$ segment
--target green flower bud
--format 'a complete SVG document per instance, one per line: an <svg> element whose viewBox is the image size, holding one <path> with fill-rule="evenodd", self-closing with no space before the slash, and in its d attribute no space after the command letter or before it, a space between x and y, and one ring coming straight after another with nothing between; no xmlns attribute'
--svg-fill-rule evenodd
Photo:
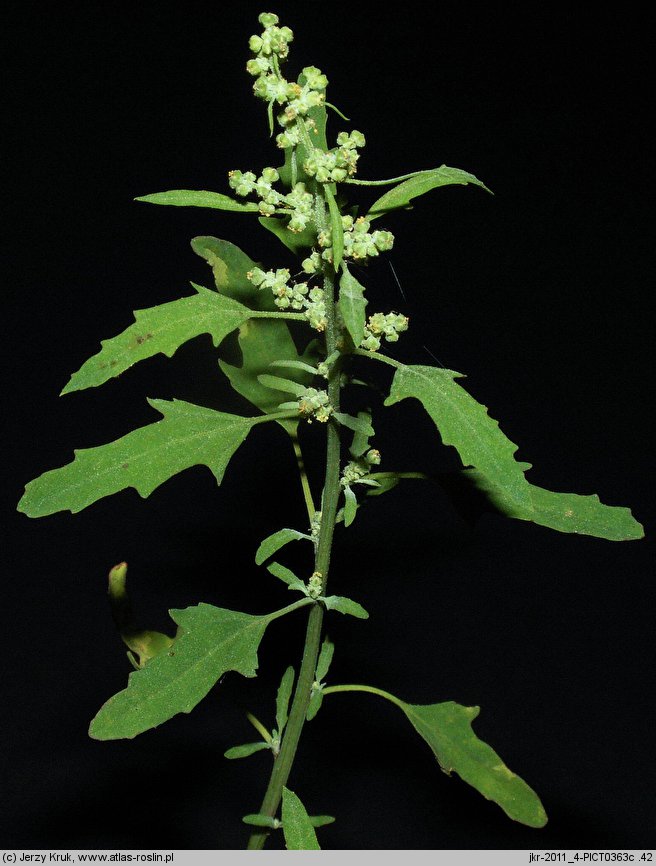
<svg viewBox="0 0 656 866"><path fill-rule="evenodd" d="M278 171L274 168L270 167L265 167L262 171L261 179L266 183L270 184L275 182L279 180L279 175Z"/></svg>
<svg viewBox="0 0 656 866"><path fill-rule="evenodd" d="M279 19L277 15L273 13L261 13L258 17L258 21L264 28L268 28L273 26L279 23Z"/></svg>
<svg viewBox="0 0 656 866"><path fill-rule="evenodd" d="M365 456L365 461L370 465L380 465L381 461L381 456L380 452L376 449L370 449Z"/></svg>
<svg viewBox="0 0 656 866"><path fill-rule="evenodd" d="M263 41L261 37L257 35L252 35L249 40L249 46L250 50L254 53L260 52L263 46Z"/></svg>
<svg viewBox="0 0 656 866"><path fill-rule="evenodd" d="M258 57L252 59L247 62L246 67L247 71L252 75L257 76L263 75L269 72L271 68L269 60L264 57Z"/></svg>
<svg viewBox="0 0 656 866"><path fill-rule="evenodd" d="M334 168L331 173L333 182L343 182L349 174L345 169L341 168Z"/></svg>
<svg viewBox="0 0 656 866"><path fill-rule="evenodd" d="M324 90L328 84L328 79L321 71L321 70L314 66L304 67L301 73L305 76L308 87L314 90Z"/></svg>
<svg viewBox="0 0 656 866"><path fill-rule="evenodd" d="M394 241L394 237L391 232L384 230L377 230L372 233L372 240L376 247L380 251L387 251L393 248Z"/></svg>
<svg viewBox="0 0 656 866"><path fill-rule="evenodd" d="M246 196L250 194L254 191L256 178L253 172L247 172L243 173L238 170L233 170L228 173L229 181L229 185L239 196Z"/></svg>
<svg viewBox="0 0 656 866"><path fill-rule="evenodd" d="M319 269L321 261L319 254L315 251L313 251L310 256L303 260L302 267L304 272L310 274L314 274Z"/></svg>
<svg viewBox="0 0 656 866"><path fill-rule="evenodd" d="M259 268L255 267L250 271L246 273L247 278L251 283L257 287L261 286L266 276L265 272Z"/></svg>

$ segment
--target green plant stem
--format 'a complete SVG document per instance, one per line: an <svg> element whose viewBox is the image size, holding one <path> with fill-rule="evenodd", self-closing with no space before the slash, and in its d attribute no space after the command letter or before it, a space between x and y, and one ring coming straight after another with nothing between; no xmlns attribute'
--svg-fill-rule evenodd
<svg viewBox="0 0 656 866"><path fill-rule="evenodd" d="M407 366L402 363L388 356L375 352L357 348L353 350L352 354L363 357L365 357L385 363L398 369Z"/></svg>
<svg viewBox="0 0 656 866"><path fill-rule="evenodd" d="M330 686L323 689L323 693L324 697L330 694L349 692L365 692L377 695L384 698L399 707L403 709L404 705L398 698L383 690L371 686L355 684L346 684L342 685Z"/></svg>
<svg viewBox="0 0 656 866"><path fill-rule="evenodd" d="M315 675L317 660L320 649L324 608L315 602L309 615L302 660L294 696L279 754L275 759L270 779L259 813L264 816L274 818L282 796L282 790L289 777L304 724ZM340 444L338 424L330 419L327 431L326 465L321 524L314 569L322 575L322 595L326 588L340 487ZM337 333L334 296L335 276L333 268L327 267L324 273L324 287L326 303L326 352L328 357L336 351ZM338 411L340 393L339 372L334 369L328 383L328 389L331 405ZM249 850L261 850L264 846L268 833L266 828L253 832L247 846Z"/></svg>
<svg viewBox="0 0 656 866"><path fill-rule="evenodd" d="M256 730L260 733L264 740L269 743L272 741L272 735L260 721L251 713L247 711L247 718L251 723Z"/></svg>

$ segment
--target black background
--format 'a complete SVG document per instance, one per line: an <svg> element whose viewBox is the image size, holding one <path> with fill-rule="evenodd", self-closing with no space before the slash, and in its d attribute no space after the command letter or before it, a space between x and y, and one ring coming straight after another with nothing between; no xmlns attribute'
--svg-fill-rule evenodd
<svg viewBox="0 0 656 866"><path fill-rule="evenodd" d="M283 668L300 657L304 618L300 613L270 628L262 644L260 677L248 681L233 673L194 711L132 741L99 744L86 738L87 723L104 700L124 686L129 669L106 608L105 574L114 562L129 561L132 591L146 622L165 628L166 610L203 601L256 613L276 609L288 599L252 558L259 539L282 526L305 526L291 451L281 434L259 427L233 459L219 492L208 470L198 467L165 484L145 502L130 490L74 516L66 513L32 522L13 510L27 479L70 460L73 447L101 444L155 418L143 395L185 399L234 411L249 411L216 375L216 355L207 337L182 348L171 362L160 356L97 390L57 398L73 369L131 321L130 310L174 299L211 275L187 245L193 235L212 234L234 241L270 267L291 263L286 251L248 216L134 204L133 196L174 188L227 190L226 171L278 163L262 104L252 98L244 64L260 4L126 4L16 5L6 22L5 289L5 484L3 759L2 845L32 847L239 848L247 837L239 817L258 808L269 770L266 754L230 764L221 757L226 747L252 739L245 708L271 722L275 688ZM374 309L397 309L411 315L411 330L393 352L406 361L442 364L469 374L466 384L535 467L530 480L556 490L597 493L605 503L631 506L648 531L653 524L652 369L653 205L649 205L652 19L624 11L595 16L468 7L403 5L387 13L374 4L284 4L276 10L295 31L291 69L314 63L330 77L329 98L353 119L350 125L331 115L332 134L355 126L368 136L359 176L376 179L445 163L472 171L497 193L456 186L435 192L385 223L397 235L392 260L407 298L405 302L383 257L364 274ZM487 848L654 847L653 572L649 540L613 544L483 514L476 522L437 485L410 482L360 512L352 531L338 533L331 587L363 602L372 615L367 624L331 615L329 628L337 646L330 682L371 682L418 704L451 699L483 707L475 728L542 796L551 821L542 832L516 825L459 780L441 775L425 745L393 706L368 695L332 696L305 733L290 782L311 811L336 814L337 823L319 833L326 848ZM385 468L445 471L458 465L415 402L387 409L376 425ZM306 437L309 454L321 460L316 424Z"/></svg>

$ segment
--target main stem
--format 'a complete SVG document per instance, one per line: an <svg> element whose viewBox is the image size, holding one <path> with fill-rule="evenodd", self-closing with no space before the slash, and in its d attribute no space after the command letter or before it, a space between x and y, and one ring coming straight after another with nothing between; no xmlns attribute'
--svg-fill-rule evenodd
<svg viewBox="0 0 656 866"><path fill-rule="evenodd" d="M293 700L279 754L275 759L270 779L260 810L261 815L275 817L282 795L282 790L288 779L293 763L305 720L315 674L317 660L320 648L324 608L317 602L310 611L302 660ZM321 573L324 593L328 575L340 486L340 443L338 427L335 421L329 420L327 434L326 466L320 530L315 560L315 571ZM335 272L331 266L327 264L324 274L324 286L327 318L326 335L326 347L327 357L333 354L337 347L337 331L334 300ZM339 365L333 365L333 372L328 383L330 402L335 410L339 410ZM259 829L252 833L247 846L249 850L263 849L268 833L267 829Z"/></svg>

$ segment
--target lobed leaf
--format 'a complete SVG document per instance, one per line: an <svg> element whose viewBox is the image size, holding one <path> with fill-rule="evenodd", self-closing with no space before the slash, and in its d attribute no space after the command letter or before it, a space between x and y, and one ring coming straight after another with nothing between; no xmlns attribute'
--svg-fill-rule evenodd
<svg viewBox="0 0 656 866"><path fill-rule="evenodd" d="M284 528L272 534L262 541L256 552L255 559L256 564L260 565L267 559L288 543L292 541L305 539L312 541L311 537L296 530Z"/></svg>
<svg viewBox="0 0 656 866"><path fill-rule="evenodd" d="M119 335L101 342L102 350L85 362L81 368L75 373L62 391L61 395L91 387L95 387L124 372L137 362L161 353L170 358L182 344L202 334L209 333L215 346L219 345L227 335L249 318L250 312L246 307L228 297L222 296L201 286L192 284L196 290L196 295L134 312L135 322Z"/></svg>
<svg viewBox="0 0 656 866"><path fill-rule="evenodd" d="M305 808L297 795L286 787L283 787L282 796L282 821L284 838L287 850L319 850L320 848L315 831Z"/></svg>
<svg viewBox="0 0 656 866"><path fill-rule="evenodd" d="M75 459L65 466L45 473L27 485L17 509L34 518L65 510L75 513L104 497L133 486L144 499L171 476L195 465L207 465L220 485L229 460L245 439L257 418L248 418L220 412L181 401L149 400L150 405L164 415L163 420L137 429L106 445L75 451Z"/></svg>
<svg viewBox="0 0 656 866"><path fill-rule="evenodd" d="M445 445L452 445L457 449L464 464L473 468L466 470L466 476L485 492L500 511L508 516L531 521L562 532L585 534L610 540L631 540L643 538L644 528L633 517L628 508L603 505L596 495L582 496L577 494L552 492L531 484L524 476L531 464L516 461L514 457L517 446L505 437L494 420L489 417L485 407L479 404L453 380L461 374L443 369L423 366L402 366L396 371L386 406L408 397L414 397L420 400L433 420Z"/></svg>
<svg viewBox="0 0 656 866"><path fill-rule="evenodd" d="M231 747L224 753L224 757L231 760L244 758L264 749L270 749L270 744L262 741Z"/></svg>
<svg viewBox="0 0 656 866"><path fill-rule="evenodd" d="M518 776L509 769L490 746L478 738L472 729L471 723L479 714L479 707L466 707L451 701L429 705L414 705L399 701L398 704L422 738L427 742L447 776L454 772L488 799L496 802L511 819L535 828L543 827L547 822L547 816L537 794Z"/></svg>
<svg viewBox="0 0 656 866"><path fill-rule="evenodd" d="M259 205L249 202L240 202L228 196L218 193L209 191L179 190L172 190L163 192L136 197L134 200L161 205L191 207L202 207L234 212L259 212Z"/></svg>
<svg viewBox="0 0 656 866"><path fill-rule="evenodd" d="M153 659L142 669L130 675L127 688L110 698L102 707L91 723L89 736L101 740L131 738L166 721L179 713L189 713L227 671L236 671L247 677L255 677L258 664L257 649L272 615L255 616L203 604L169 612L180 628L179 635L168 652Z"/></svg>
<svg viewBox="0 0 656 866"><path fill-rule="evenodd" d="M347 329L355 346L359 346L363 338L366 319L365 312L367 301L364 297L364 290L361 284L352 276L345 263L343 263L340 281L339 300L339 307Z"/></svg>
<svg viewBox="0 0 656 866"><path fill-rule="evenodd" d="M514 500L530 508L531 504L527 483L524 474L525 465L517 462L514 457L517 446L502 433L497 422L488 415L486 407L480 404L453 380L463 374L448 370L427 366L401 366L395 373L389 396L385 401L386 407L401 400L413 397L421 402L435 424L445 445L451 445L456 448L465 466L473 466L501 488L508 491Z"/></svg>
<svg viewBox="0 0 656 866"><path fill-rule="evenodd" d="M409 207L411 200L432 190L439 187L456 184L463 185L474 184L489 192L491 192L485 185L473 175L463 170L443 165L436 169L421 172L402 182L382 195L370 208L366 218L372 220L392 210Z"/></svg>
<svg viewBox="0 0 656 866"><path fill-rule="evenodd" d="M629 508L602 504L597 495L580 495L572 493L556 493L528 483L531 504L528 508L522 503L515 502L504 490L493 484L481 473L474 470L466 470L465 475L473 479L477 487L485 492L495 507L506 516L529 521L561 532L587 535L614 541L636 540L644 537L644 527L633 517Z"/></svg>

